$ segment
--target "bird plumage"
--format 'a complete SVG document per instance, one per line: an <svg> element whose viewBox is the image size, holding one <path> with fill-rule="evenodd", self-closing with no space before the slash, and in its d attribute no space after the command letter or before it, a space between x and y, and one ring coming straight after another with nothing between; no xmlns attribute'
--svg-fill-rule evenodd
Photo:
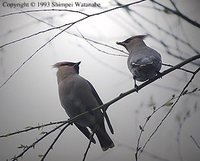
<svg viewBox="0 0 200 161"><path fill-rule="evenodd" d="M127 64L128 68L132 74L135 82L135 86L137 87L136 82L136 80L142 82L152 78L159 73L162 63L161 59L161 55L155 50L147 46L143 40L146 36L147 35L138 35L129 38L126 40L122 42L117 42L118 45L121 45L125 47L129 53Z"/></svg>
<svg viewBox="0 0 200 161"><path fill-rule="evenodd" d="M96 91L90 82L79 75L79 67L80 61L79 63L67 62L59 62L54 65L54 67L58 68L57 74L57 78L59 90L59 95L61 103L61 104L70 118L72 118L84 112L89 111L89 113L85 114L75 121L75 124L82 133L89 139L91 138L91 134L87 128L88 127L96 134L101 146L103 151L104 151L115 146L113 142L110 138L106 131L104 123L104 115L106 118L107 123L108 121L109 127L113 128L112 127L105 111L98 110L92 111L92 109L99 106L103 104L101 100ZM95 142L94 138L92 138L91 142L95 143ZM111 131L113 130L112 128Z"/></svg>

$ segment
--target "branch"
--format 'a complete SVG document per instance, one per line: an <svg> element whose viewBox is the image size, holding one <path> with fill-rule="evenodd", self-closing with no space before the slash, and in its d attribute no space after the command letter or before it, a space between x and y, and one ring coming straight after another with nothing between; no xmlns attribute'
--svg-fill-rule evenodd
<svg viewBox="0 0 200 161"><path fill-rule="evenodd" d="M111 49L118 51L124 54L128 55L128 53L122 50L106 44L104 43L99 42L88 38L84 36L84 38L82 36L76 35L76 34L65 31L65 33L69 34L82 39L86 39L85 40L99 45L110 48ZM30 13L26 13L27 15L34 19L47 25L51 27L57 27L47 22L45 22L45 21L38 18L34 16L29 14ZM118 56L125 56L123 55L115 55ZM61 30L60 27L59 30Z"/></svg>
<svg viewBox="0 0 200 161"><path fill-rule="evenodd" d="M167 31L166 29L162 28L157 24L153 22L138 12L134 11L136 10L130 9L130 11L131 11L135 14L142 18L144 20L152 25L153 25L159 30L160 30L166 34L171 36L172 37L176 40L177 40L191 48L195 53L200 54L200 52L188 42L181 38L171 32Z"/></svg>
<svg viewBox="0 0 200 161"><path fill-rule="evenodd" d="M37 143L38 143L50 134L55 131L61 127L66 124L66 123L67 122L63 123L57 127L50 131L46 133L44 134L46 135L44 135L40 138L30 145L29 146L25 146L24 150L22 151L23 152L18 155L12 158L13 161L18 161L18 158L23 157L23 156L30 148L34 148Z"/></svg>
<svg viewBox="0 0 200 161"><path fill-rule="evenodd" d="M38 12L42 12L57 11L55 12L60 11L64 11L77 13L87 16L89 15L85 13L80 11L65 9L33 9L35 10L30 10L22 11L14 12L6 14L4 14L0 15L0 19L1 18L9 16L21 14L31 13Z"/></svg>
<svg viewBox="0 0 200 161"><path fill-rule="evenodd" d="M180 17L194 26L200 28L200 24L197 22L184 15L180 12L172 9L168 7L167 7L164 5L154 0L151 0L152 2L157 4L158 5L162 7L166 10L171 12L179 17Z"/></svg>
<svg viewBox="0 0 200 161"><path fill-rule="evenodd" d="M91 137L90 135L90 140L86 150L84 154L84 156L82 161L85 161L87 154L91 145L92 141L95 131L93 131Z"/></svg>
<svg viewBox="0 0 200 161"><path fill-rule="evenodd" d="M165 43L161 40L160 40L156 37L152 35L148 34L148 35L156 41L160 43L166 50L166 51L169 55L181 60L183 61L187 58L183 58L182 56L178 56L169 51L169 49L170 47ZM140 27L146 32L149 33L149 31L138 21L136 20L138 19L133 19L133 17L131 17L135 23L137 23L139 26ZM200 54L199 51L196 50L193 46L188 43L188 46L197 54ZM199 64L194 62L191 63L198 66L199 66ZM130 10L126 10L126 11L130 17L130 15L128 11ZM178 40L179 40L178 37L173 37ZM181 41L183 43L187 45L187 43L185 43ZM121 7L121 4L120 5Z"/></svg>
<svg viewBox="0 0 200 161"><path fill-rule="evenodd" d="M56 142L64 131L70 124L68 123L60 132L55 139L46 152L43 156L41 160L42 161L44 161L50 150L54 148L53 147Z"/></svg>
<svg viewBox="0 0 200 161"><path fill-rule="evenodd" d="M188 70L183 68L179 68L180 70L193 74L193 71ZM163 66L173 67L173 65L162 63Z"/></svg>
<svg viewBox="0 0 200 161"><path fill-rule="evenodd" d="M74 23L73 23L66 28L61 31L57 34L55 35L49 40L40 47L30 56L15 70L14 71L6 80L5 82L2 82L4 83L0 86L0 90L15 74L23 67L24 67L24 65L28 62L42 49L49 43L62 33L69 28L74 25L77 21Z"/></svg>
<svg viewBox="0 0 200 161"><path fill-rule="evenodd" d="M77 30L81 36L87 43L98 51L103 53L107 55L115 56L128 57L128 53L125 54L127 55L116 54L110 53L100 49L95 46L86 38L84 36L78 29L77 27Z"/></svg>
<svg viewBox="0 0 200 161"><path fill-rule="evenodd" d="M72 23L68 23L60 26L54 27L44 30L40 31L30 35L17 39L10 42L4 44L0 46L0 49L7 46L21 41L35 36L41 34L51 31L51 30L60 29L68 25L70 25L75 22L70 22Z"/></svg>
<svg viewBox="0 0 200 161"><path fill-rule="evenodd" d="M141 125L139 126L140 130L139 136L137 140L137 143L135 155L136 161L138 160L138 155L141 149L140 142L143 132L144 134L144 129L145 129L148 123L151 119L155 113L156 113L162 108L167 106L168 107L172 105L173 103L172 101L178 98L179 96L177 96L173 95L172 97L159 107L155 108L157 107L153 106L153 110L151 114L147 117L143 125L141 127ZM186 91L188 90L184 91L184 92L181 96L183 96L191 94L195 92L199 92L200 90L200 89L196 88L190 91Z"/></svg>
<svg viewBox="0 0 200 161"><path fill-rule="evenodd" d="M190 136L193 141L197 147L199 149L200 149L200 145L193 136Z"/></svg>
<svg viewBox="0 0 200 161"><path fill-rule="evenodd" d="M52 122L45 124L32 127L27 126L29 127L27 127L23 130L18 131L6 134L2 135L0 135L0 138L8 137L14 135L26 132L36 129L40 129L44 127L53 125L58 124L65 123L66 121L67 120L64 121Z"/></svg>
<svg viewBox="0 0 200 161"><path fill-rule="evenodd" d="M144 151L144 155L145 155L151 158L155 161L155 160L162 161L170 161L170 160L163 158L150 152L146 151ZM126 148L132 151L135 151L137 149L133 147L125 144L118 143L119 144L115 144L117 145L115 146L122 147Z"/></svg>
<svg viewBox="0 0 200 161"><path fill-rule="evenodd" d="M152 133L144 144L142 148L138 149L140 150L140 154L141 154L151 139L158 130L163 123L169 115L173 109L180 99L181 97L184 93L186 89L190 84L194 78L196 74L200 71L200 68L198 68L193 74L191 78L188 82L184 87L177 99L172 105L170 109L164 117L160 122L153 132ZM137 161L137 157L138 157L137 155L136 160Z"/></svg>

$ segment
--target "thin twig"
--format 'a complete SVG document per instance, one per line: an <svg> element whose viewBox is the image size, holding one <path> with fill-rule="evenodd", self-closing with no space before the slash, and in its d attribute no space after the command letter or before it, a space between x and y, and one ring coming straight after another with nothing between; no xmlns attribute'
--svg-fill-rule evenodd
<svg viewBox="0 0 200 161"><path fill-rule="evenodd" d="M169 47L170 48L166 43L161 40L160 40L156 37L152 35L148 34L151 38L152 38L157 42L161 44L166 50L166 51L169 55L181 60L183 61L187 58L184 58L181 56L176 55L173 53L169 51ZM139 21L136 20L138 19L133 19L133 17L131 17L135 23L136 22L146 33L150 33L149 32ZM191 46L190 46L196 54L200 54L196 49ZM199 66L199 63L193 62L192 63L192 64ZM129 12L128 14L130 15ZM181 52L182 54L182 51Z"/></svg>
<svg viewBox="0 0 200 161"><path fill-rule="evenodd" d="M78 30L78 27L77 30L83 39L91 46L100 52L105 54L108 55L115 56L128 57L128 56L127 52L126 55L116 54L110 53L98 48L89 41L88 42L87 38L85 38L83 34Z"/></svg>
<svg viewBox="0 0 200 161"><path fill-rule="evenodd" d="M42 161L44 161L46 157L50 151L52 148L53 150L53 147L56 142L64 131L70 124L69 122L60 132L55 139L46 152L43 156L41 160Z"/></svg>
<svg viewBox="0 0 200 161"><path fill-rule="evenodd" d="M65 122L63 123L50 131L46 133L40 138L30 145L26 147L23 151L23 152L16 156L12 158L13 161L17 161L19 159L17 158L23 157L24 154L31 148L36 147L34 146L50 134L58 129L67 123L68 122Z"/></svg>
<svg viewBox="0 0 200 161"><path fill-rule="evenodd" d="M85 13L80 11L65 9L33 9L35 10L30 10L22 11L14 12L6 14L0 15L0 18L14 15L23 14L29 13L40 12L44 12L57 11L55 12L59 11L63 11L77 13L87 16L89 15Z"/></svg>
<svg viewBox="0 0 200 161"><path fill-rule="evenodd" d="M152 25L153 25L159 30L160 30L166 34L171 36L176 40L177 40L191 48L195 53L200 54L200 52L188 42L181 38L171 32L167 31L166 29L162 28L157 24L148 19L144 16L138 12L132 9L130 9L132 12L140 17L144 20L151 24Z"/></svg>
<svg viewBox="0 0 200 161"><path fill-rule="evenodd" d="M36 126L32 127L28 127L23 130L18 131L9 133L8 134L0 135L0 138L8 137L11 136L22 133L30 131L36 129L40 129L44 127L51 126L57 124L59 124L67 122L66 120L62 121L52 122L49 123Z"/></svg>
<svg viewBox="0 0 200 161"><path fill-rule="evenodd" d="M184 93L186 89L190 84L193 80L195 76L200 70L200 68L198 68L193 74L191 78L188 82L184 87L177 99L173 104L170 109L160 122L153 132L152 133L144 144L140 151L140 155L145 148L151 139L158 130L165 120L169 115L173 109L180 99L181 97Z"/></svg>
<svg viewBox="0 0 200 161"><path fill-rule="evenodd" d="M193 71L188 70L183 68L179 68L180 70L193 74ZM162 63L162 65L170 67L173 67L173 65Z"/></svg>
<svg viewBox="0 0 200 161"><path fill-rule="evenodd" d="M200 149L200 145L193 136L190 136L193 141L197 147L199 149Z"/></svg>
<svg viewBox="0 0 200 161"><path fill-rule="evenodd" d="M84 39L85 39L85 40L99 45L110 48L111 49L118 51L124 54L128 55L128 53L122 50L109 45L101 42L96 41L92 39L90 39L84 36L84 38L82 36L72 33L66 31L64 32L70 35L72 35L79 38ZM43 23L51 27L57 27L49 23L34 16L28 13L25 13L32 18L33 18L38 21ZM118 56L125 56L123 55L115 55ZM63 30L59 28L58 30Z"/></svg>
<svg viewBox="0 0 200 161"><path fill-rule="evenodd" d="M66 28L61 31L57 34L55 35L49 40L40 47L30 56L16 69L14 71L6 80L5 82L2 82L4 83L0 86L0 90L15 74L23 67L24 67L24 65L28 62L42 49L53 40L62 33L76 23L73 23Z"/></svg>
<svg viewBox="0 0 200 161"><path fill-rule="evenodd" d="M155 161L155 160L162 161L170 161L170 160L163 158L157 155L147 151L144 151L144 155L145 155L151 158ZM118 147L123 147L132 151L135 151L137 149L133 147L125 144L124 144L119 143L115 145Z"/></svg>
<svg viewBox="0 0 200 161"><path fill-rule="evenodd" d="M92 141L95 131L93 131L91 137L90 135L90 140L86 150L84 154L83 160L81 161L85 161L87 155L91 145Z"/></svg>
<svg viewBox="0 0 200 161"><path fill-rule="evenodd" d="M158 4L158 5L163 7L165 9L171 12L181 18L188 22L194 26L200 28L200 24L197 22L184 15L180 12L177 12L177 11L170 8L154 0L151 0L153 3Z"/></svg>

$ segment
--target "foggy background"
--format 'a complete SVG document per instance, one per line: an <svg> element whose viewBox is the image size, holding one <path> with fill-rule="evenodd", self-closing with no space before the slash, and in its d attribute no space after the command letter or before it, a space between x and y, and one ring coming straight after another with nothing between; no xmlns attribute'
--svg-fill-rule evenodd
<svg viewBox="0 0 200 161"><path fill-rule="evenodd" d="M194 26L171 13L163 12L163 8L150 1L146 1L123 8L115 10L99 15L91 17L77 23L58 36L39 51L27 62L20 69L0 90L0 135L23 129L29 126L34 126L56 121L67 120L67 116L59 101L56 76L56 70L51 66L60 61L69 61L76 62L81 61L80 68L80 75L89 80L93 85L104 103L133 88L133 80L126 64L127 54L102 45L86 41L83 37L117 48L126 52L124 48L116 45L116 41L121 41L138 34L151 34L145 40L147 45L157 50L162 56L163 63L175 65L184 60L168 55L167 50L169 50L177 56L186 59L196 54L189 46L175 39L161 29L173 34L187 42L199 52L200 35L199 28ZM144 88L137 93L133 93L113 104L108 108L108 113L115 132L113 135L108 132L115 144L115 147L105 152L101 150L99 143L92 144L86 159L88 161L130 161L134 160L135 150L140 131L139 126L144 124L147 117L152 113L153 105L159 107L171 98L173 94L178 95L192 75L182 71L176 70ZM0 84L2 85L13 72L39 48L59 32L58 28L3 47L1 46L7 43L50 28L49 24L54 26L58 26L75 21L84 17L84 15L63 11L38 12L24 13L0 17ZM199 92L194 93L183 96L165 121L147 145L139 159L141 161L165 160L170 161L200 161L200 150L191 138L192 135L200 145L200 121ZM87 138L74 126L69 126L56 143L46 158L47 161L81 161L88 144ZM19 154L23 149L17 148L21 145L30 145L38 138L42 136L41 131L47 132L56 126L52 126L0 139L0 161L6 161ZM59 132L57 130L30 150L19 160L26 161L33 161L40 160L39 156L44 154ZM199 22L200 4L198 0L174 1L179 10L193 20ZM141 140L142 146L170 108L165 106L154 115L145 128ZM100 12L118 6L116 0L104 1L97 0L96 2L101 4L101 8L80 8L76 7L67 9L79 10L89 14ZM22 8L12 9L1 6L4 1L0 0L0 15L16 12L21 10L42 9L46 8ZM189 91L200 87L200 78L198 73L188 88ZM193 71L200 65L189 64L184 67ZM171 8L174 8L170 1L164 1L157 1ZM118 3L126 4L134 2L130 0L122 0ZM169 67L162 66L161 72ZM168 45L166 49L160 41ZM23 1L8 1L17 3ZM61 0L57 2L70 2Z"/></svg>

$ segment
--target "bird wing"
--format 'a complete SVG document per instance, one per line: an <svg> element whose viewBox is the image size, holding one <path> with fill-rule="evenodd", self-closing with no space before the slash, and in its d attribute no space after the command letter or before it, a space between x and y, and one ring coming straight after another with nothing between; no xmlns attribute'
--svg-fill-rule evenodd
<svg viewBox="0 0 200 161"><path fill-rule="evenodd" d="M74 123L81 132L90 140L95 144L96 142L94 138L91 138L91 134L87 128L79 125L80 124Z"/></svg>
<svg viewBox="0 0 200 161"><path fill-rule="evenodd" d="M87 81L91 88L92 92L92 93L96 99L99 104L99 105L103 105L103 103L95 89L92 84L88 81ZM108 116L105 109L103 107L102 112L103 110L103 114L106 120L108 126L112 134L114 134L114 131Z"/></svg>

